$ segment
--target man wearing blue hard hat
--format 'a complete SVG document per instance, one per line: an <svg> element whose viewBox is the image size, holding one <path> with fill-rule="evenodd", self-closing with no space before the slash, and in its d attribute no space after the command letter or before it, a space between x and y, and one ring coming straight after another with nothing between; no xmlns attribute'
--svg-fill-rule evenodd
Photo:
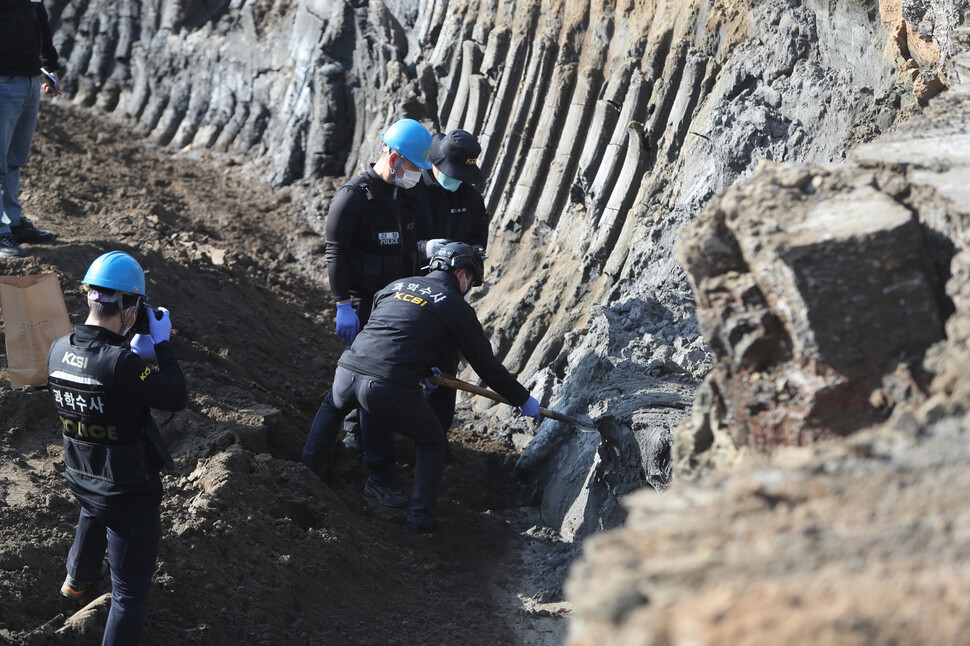
<svg viewBox="0 0 970 646"><path fill-rule="evenodd" d="M427 202L424 190L419 184L422 170L430 169L431 135L425 127L413 119L401 119L392 124L382 135L381 156L371 168L357 176L337 191L330 204L326 224L326 254L331 292L336 306L336 333L349 346L369 318L374 295L391 281L417 273L417 226L422 222ZM352 417L348 422L346 444L360 449L359 428Z"/></svg>
<svg viewBox="0 0 970 646"><path fill-rule="evenodd" d="M137 644L145 613L161 535L160 505L162 496L161 468L175 468L149 410L179 411L188 404L185 380L169 344L172 326L168 310L147 308L144 272L138 262L126 252L113 251L96 258L83 278L89 311L85 323L74 327L74 332L55 341L49 353L48 383L62 427L67 483L81 506L75 539L67 558L67 575L60 592L69 599L80 600L104 576L104 556L108 554L112 595L103 644ZM157 357L157 370L148 366L144 358ZM133 336L130 347L127 336L133 330L141 332Z"/></svg>

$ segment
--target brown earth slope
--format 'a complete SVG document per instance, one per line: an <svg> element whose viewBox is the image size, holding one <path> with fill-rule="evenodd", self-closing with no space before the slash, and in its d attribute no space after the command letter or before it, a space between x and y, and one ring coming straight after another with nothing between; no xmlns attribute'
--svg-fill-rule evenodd
<svg viewBox="0 0 970 646"><path fill-rule="evenodd" d="M380 507L362 494L363 474L354 456L338 453L322 481L297 461L315 409L329 385L341 344L334 338L329 293L297 274L286 238L320 244L322 240L298 221L300 190L272 193L236 172L231 162L181 160L136 144L125 129L96 121L90 116L45 102L22 194L30 218L60 235L56 245L31 247L32 256L3 262L2 274L18 275L56 271L73 321L78 322L83 303L78 283L90 261L108 249L130 250L146 268L152 302L173 310L174 342L192 397L187 411L157 417L177 462L177 472L164 478L163 537L143 644L204 643L475 644L518 643L525 623L531 644L561 633L560 621L510 606L507 600L543 593L535 587L517 590L523 571L509 547L524 546L514 528L529 526L529 510L515 507L511 471L514 454L483 436L458 428L455 465L447 472L442 504L442 531L428 538L405 535L402 513ZM10 390L5 354L0 368L0 643L99 643L107 599L97 599L82 611L57 595L78 509L64 482L62 450L48 393L43 389ZM564 564L546 559L537 568L561 571ZM538 548L549 539L524 537ZM409 445L402 443L399 452L408 461Z"/></svg>

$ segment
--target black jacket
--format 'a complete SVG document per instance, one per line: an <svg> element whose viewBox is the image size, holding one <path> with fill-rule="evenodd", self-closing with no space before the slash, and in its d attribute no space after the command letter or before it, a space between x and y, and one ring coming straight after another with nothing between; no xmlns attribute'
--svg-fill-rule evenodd
<svg viewBox="0 0 970 646"><path fill-rule="evenodd" d="M39 76L41 66L54 73L59 70L57 53L53 45L51 29L47 12L42 3L29 0L0 0L0 76Z"/></svg>
<svg viewBox="0 0 970 646"><path fill-rule="evenodd" d="M155 346L159 370L150 369L142 359L127 349L125 338L100 326L77 325L73 334L56 340L50 350L48 365L48 383L62 427L67 480L73 493L85 503L103 509L150 507L160 504L162 489L158 471L164 466L173 466L151 417L149 408L174 411L183 409L187 403L187 392L183 375L167 341Z"/></svg>
<svg viewBox="0 0 970 646"><path fill-rule="evenodd" d="M443 239L486 247L488 234L489 215L482 196L474 186L464 182L453 192L445 190L434 178L431 171L424 171L422 181L428 191L429 203L427 230L427 239Z"/></svg>
<svg viewBox="0 0 970 646"><path fill-rule="evenodd" d="M417 236L425 232L419 228L424 219L420 216L427 208L427 192L421 184L409 190L398 189L395 199L395 187L385 182L372 168L349 182L336 193L330 204L326 226L326 254L331 291L335 301L357 298L371 299L375 293L390 282L417 272Z"/></svg>
<svg viewBox="0 0 970 646"><path fill-rule="evenodd" d="M480 377L494 390L517 406L525 403L530 394L508 371L494 355L475 312L462 296L457 279L449 272L433 271L426 276L415 276L395 282L379 292L374 298L374 308L368 322L339 360L340 365L355 372L417 387L421 380L431 374L430 368L446 364L456 347Z"/></svg>

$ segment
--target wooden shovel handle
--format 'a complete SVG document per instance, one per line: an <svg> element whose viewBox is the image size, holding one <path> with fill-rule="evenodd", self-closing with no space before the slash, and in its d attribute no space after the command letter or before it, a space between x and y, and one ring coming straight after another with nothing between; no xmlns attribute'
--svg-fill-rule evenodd
<svg viewBox="0 0 970 646"><path fill-rule="evenodd" d="M463 381L449 375L443 373L439 376L432 376L430 379L431 383L456 389L461 390L482 396L504 404L513 405L508 400L492 390ZM544 417L554 419L566 423L576 425L582 425L577 419L568 415L544 408L540 407L540 414Z"/></svg>

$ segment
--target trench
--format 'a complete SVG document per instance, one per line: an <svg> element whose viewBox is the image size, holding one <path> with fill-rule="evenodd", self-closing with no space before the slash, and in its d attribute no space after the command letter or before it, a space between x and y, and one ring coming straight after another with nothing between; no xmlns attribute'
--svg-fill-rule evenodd
<svg viewBox="0 0 970 646"><path fill-rule="evenodd" d="M55 178L32 198L65 230L68 244L37 261L68 276L84 263L79 254L118 240L146 252L179 279L162 290L175 300L208 299L185 324L192 371L215 392L199 395L191 412L167 427L200 476L172 482L190 512L173 506L170 521L210 550L203 558L222 559L234 531L260 546L270 537L298 553L301 537L324 553L308 557L318 576L330 568L343 577L330 589L317 590L290 565L293 555L265 548L271 586L291 584L300 593L290 606L265 606L242 594L228 608L246 619L237 627L204 617L226 615L200 596L192 633L161 632L157 643L263 638L258 621L301 635L326 626L300 624L310 602L327 607L334 641L346 642L368 617L356 608L433 597L444 612L418 615L459 632L437 636L475 644L481 628L519 618L502 636L511 642L533 643L547 619L562 630L561 577L583 536L619 522L619 493L644 484L636 468L611 473L606 487L596 479L597 450L557 425L522 426L498 406L464 401L466 447L489 479L456 485L455 516L466 521L468 543L490 556L464 552L446 535L430 545L405 545L360 493L357 466L338 456L329 483L296 472L301 436L328 384L339 349L325 286L320 229L330 194L371 160L381 129L396 116L411 116L445 128L460 124L478 135L489 180L481 188L493 213L489 251L497 261L487 294L474 302L502 357L548 406L573 413L617 419L618 434L639 444L641 457L683 420L710 362L695 319L692 293L672 254L678 234L717 193L752 172L760 159L827 161L845 155L851 129L878 97L893 96L895 73L877 55L859 60L857 48L882 46L880 28L865 11L836 16L853 35L846 61L828 32L815 43L803 37L836 14L826 3L666 3L649 13L618 3L445 2L339 3L328 9L293 3L225 3L191 25L178 21L179 2L127 3L119 16L97 3L54 3L54 25L72 76L63 99L105 120L79 123L76 137L51 124L47 151L31 160L38 178ZM447 592L457 563L502 563L474 531L483 527L516 540L509 561L536 566L503 571L493 618L455 619L469 608L418 583L423 565ZM159 619L174 611L174 599L208 583L197 558L181 558L173 543ZM495 483L511 479L519 450L532 475L523 505L462 507L461 496L484 492L513 503L520 493ZM166 148L148 164L118 123ZM97 168L74 182L65 164L80 147ZM839 88L812 83L828 77L870 88L847 102ZM304 376L293 378L294 359L276 356L296 346ZM277 529L270 536L248 526L247 513ZM287 325L252 315L268 311L293 314ZM394 609L374 630L396 627L405 616ZM174 145L195 170L168 165ZM549 606L522 613L524 597ZM262 494L273 499L265 508L248 504ZM241 572L257 571L256 557L241 564ZM778 122L801 125L774 134ZM386 578L400 591L380 589Z"/></svg>
<svg viewBox="0 0 970 646"><path fill-rule="evenodd" d="M362 493L365 475L358 457L337 446L319 477L299 463L300 450L322 394L327 391L342 344L334 336L326 286L308 278L299 261L280 262L285 251L300 252L280 231L300 222L299 189L274 190L233 166L168 153L148 145L134 132L73 107L45 105L23 196L28 207L59 233L59 242L10 267L12 272L42 269L57 274L72 318L84 302L76 281L92 255L117 244L144 259L153 303L170 308L175 318L173 345L189 384L190 405L184 412L155 415L178 468L164 478L163 535L142 644L191 643L365 643L562 644L569 608L562 598L563 577L578 548L543 527L538 508L526 503L513 475L514 452L491 435L495 420L475 414L470 402L461 402L453 439L455 462L446 473L441 501L441 532L414 538L404 532L402 512L381 507ZM7 643L99 643L107 608L105 584L78 605L65 605L56 594L76 521L77 505L65 487L56 418L44 389L11 390L0 373L0 410L10 430L0 435L0 519L6 529L0 531L0 594L9 601L0 621ZM410 477L414 456L412 443L400 437L396 449L404 478ZM313 348L294 371L294 357L279 350L288 344ZM271 316L238 315L242 312L272 312Z"/></svg>

